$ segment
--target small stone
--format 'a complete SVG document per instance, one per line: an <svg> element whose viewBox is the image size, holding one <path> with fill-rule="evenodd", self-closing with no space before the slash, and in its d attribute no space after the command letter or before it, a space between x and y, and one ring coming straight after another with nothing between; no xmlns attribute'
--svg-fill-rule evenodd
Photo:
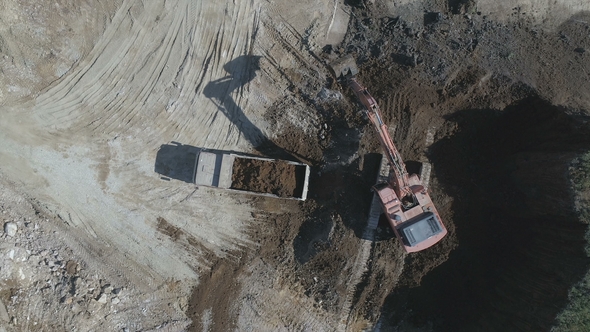
<svg viewBox="0 0 590 332"><path fill-rule="evenodd" d="M119 295L121 293L122 289L123 288L115 288L112 290L112 294Z"/></svg>
<svg viewBox="0 0 590 332"><path fill-rule="evenodd" d="M0 299L0 321L8 322L9 320L9 316L6 308L3 302Z"/></svg>
<svg viewBox="0 0 590 332"><path fill-rule="evenodd" d="M116 304L115 305L119 303L120 303L120 302L119 298L115 298L117 297L114 298L111 300L112 304Z"/></svg>
<svg viewBox="0 0 590 332"><path fill-rule="evenodd" d="M69 296L65 296L60 299L60 302L66 305L70 305L73 301L73 297Z"/></svg>
<svg viewBox="0 0 590 332"><path fill-rule="evenodd" d="M72 306L71 310L73 310L71 311L75 313L75 314L80 312L82 311L82 307L78 303L74 303Z"/></svg>
<svg viewBox="0 0 590 332"><path fill-rule="evenodd" d="M101 304L99 304L96 300L92 299L91 299L89 304L88 305L87 309L90 314L91 312L91 314L97 311L101 308Z"/></svg>
<svg viewBox="0 0 590 332"><path fill-rule="evenodd" d="M76 273L77 267L78 264L74 261L72 260L68 260L66 263L65 267L66 271L69 275L73 275Z"/></svg>
<svg viewBox="0 0 590 332"><path fill-rule="evenodd" d="M105 304L107 301L107 295L104 293L100 293L102 294L98 297L97 302L103 304Z"/></svg>
<svg viewBox="0 0 590 332"><path fill-rule="evenodd" d="M4 226L4 231L8 236L13 237L16 235L18 228L18 226L13 222L6 222Z"/></svg>

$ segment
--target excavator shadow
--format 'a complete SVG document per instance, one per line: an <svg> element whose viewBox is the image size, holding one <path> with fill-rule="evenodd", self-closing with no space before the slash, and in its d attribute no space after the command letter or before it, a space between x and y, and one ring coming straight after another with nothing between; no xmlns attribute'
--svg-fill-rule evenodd
<svg viewBox="0 0 590 332"><path fill-rule="evenodd" d="M248 85L256 76L256 72L260 69L260 63L261 56L256 56L250 54L239 56L226 63L223 68L227 75L221 78L208 82L201 91L199 85L194 93L201 93L215 105L220 113L224 115L240 131L243 138L247 141L259 152L265 156L275 159L280 159L294 161L302 161L300 157L288 152L268 138L265 133L252 122L246 115L241 106L240 100L246 100L249 88Z"/></svg>

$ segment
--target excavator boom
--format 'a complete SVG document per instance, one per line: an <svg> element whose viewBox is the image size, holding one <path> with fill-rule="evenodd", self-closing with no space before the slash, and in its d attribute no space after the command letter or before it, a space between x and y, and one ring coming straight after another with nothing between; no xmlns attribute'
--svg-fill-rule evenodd
<svg viewBox="0 0 590 332"><path fill-rule="evenodd" d="M400 197L406 196L409 192L409 181L408 174L402 159L389 134L387 126L383 121L379 107L374 98L371 96L366 88L360 84L356 78L351 77L348 82L349 85L364 106L365 113L375 128L382 146L386 154L386 156L395 176L391 179L397 194Z"/></svg>

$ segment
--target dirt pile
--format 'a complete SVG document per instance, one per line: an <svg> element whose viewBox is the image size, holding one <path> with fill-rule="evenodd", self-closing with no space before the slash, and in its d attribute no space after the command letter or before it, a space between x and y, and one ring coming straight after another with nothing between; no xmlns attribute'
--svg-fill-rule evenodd
<svg viewBox="0 0 590 332"><path fill-rule="evenodd" d="M280 197L301 197L305 178L305 166L291 164L284 161L272 161L241 158L236 158L233 164L232 183L231 188L233 189L274 194Z"/></svg>

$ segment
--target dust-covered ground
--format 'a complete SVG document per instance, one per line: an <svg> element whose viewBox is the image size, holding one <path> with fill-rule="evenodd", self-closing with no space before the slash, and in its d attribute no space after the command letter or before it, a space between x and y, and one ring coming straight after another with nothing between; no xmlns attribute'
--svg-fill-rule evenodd
<svg viewBox="0 0 590 332"><path fill-rule="evenodd" d="M176 1L26 2L3 0L0 16L0 217L3 223L0 281L0 328L6 330L171 330L450 331L549 330L568 302L568 290L588 272L590 262L584 249L586 225L579 212L585 209L587 193L574 192L571 173L579 155L590 149L587 121L590 107L590 6L584 1L554 2L521 0L510 6L490 1L305 1L296 5L281 1ZM408 161L429 161L434 167L428 187L450 235L432 249L407 256L384 221L374 231L367 226L372 189L380 163L378 140L351 92L337 81L327 64L345 54L353 54L360 68L359 79L378 101L401 154ZM229 193L190 184L197 148L237 151L305 162L312 166L308 199L304 202Z"/></svg>

